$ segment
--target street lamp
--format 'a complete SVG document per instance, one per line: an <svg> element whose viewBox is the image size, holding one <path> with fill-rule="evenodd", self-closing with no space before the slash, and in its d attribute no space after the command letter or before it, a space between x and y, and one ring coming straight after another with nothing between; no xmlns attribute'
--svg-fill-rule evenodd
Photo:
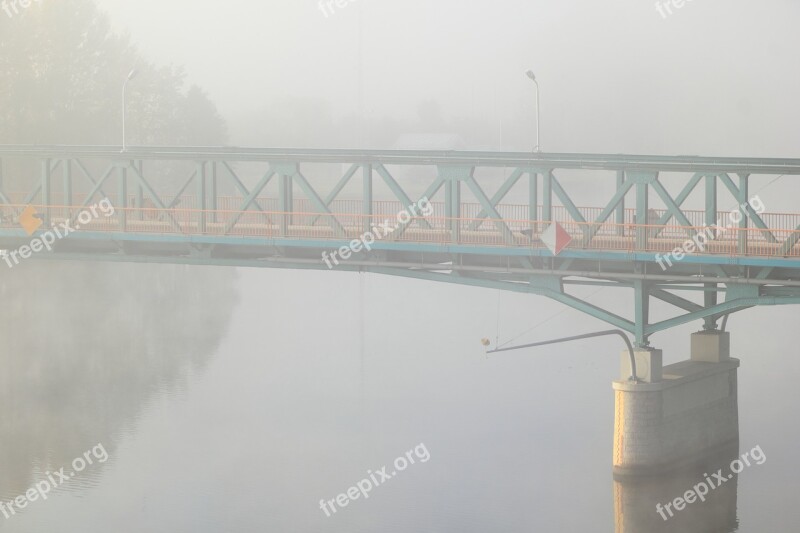
<svg viewBox="0 0 800 533"><path fill-rule="evenodd" d="M128 83L132 80L138 75L138 71L136 69L132 69L128 75L123 85L122 96L122 152L127 151L126 138L126 91Z"/></svg>
<svg viewBox="0 0 800 533"><path fill-rule="evenodd" d="M536 86L536 144L534 148L534 152L539 153L541 148L539 135L540 133L540 117L539 94L539 85L535 75L531 69L526 72L527 77L531 79Z"/></svg>

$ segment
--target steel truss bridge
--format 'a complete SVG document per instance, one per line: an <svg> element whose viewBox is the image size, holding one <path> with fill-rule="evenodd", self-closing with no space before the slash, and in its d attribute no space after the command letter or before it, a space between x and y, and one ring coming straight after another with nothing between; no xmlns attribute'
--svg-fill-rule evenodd
<svg viewBox="0 0 800 533"><path fill-rule="evenodd" d="M529 153L138 147L122 153L118 147L52 146L0 146L0 250L16 251L54 225L68 222L81 228L53 244L53 250L31 254L38 259L145 262L329 270L321 255L346 246L389 218L398 229L335 266L335 270L367 272L535 294L553 299L631 333L638 347L648 346L651 334L698 319L711 331L724 316L756 305L800 304L800 213L775 213L752 206L751 183L755 178L788 176L773 186L786 187L800 171L800 159L756 159ZM633 314L626 318L569 293L578 284L631 289ZM541 241L542 233L557 221L573 239L557 256ZM703 232L708 243L663 268L656 261ZM31 205L44 224L30 236L19 225L19 215ZM670 318L651 323L650 309L653 298L670 304L676 313ZM431 200L432 212L397 221L397 215L424 198ZM106 198L114 205L114 215L88 218L82 211ZM579 206L576 196L599 183L607 193L593 194L592 206ZM726 231L708 229L728 217L735 222ZM740 216L730 217L730 205L740 206ZM686 203L695 203L700 209L685 209Z"/></svg>

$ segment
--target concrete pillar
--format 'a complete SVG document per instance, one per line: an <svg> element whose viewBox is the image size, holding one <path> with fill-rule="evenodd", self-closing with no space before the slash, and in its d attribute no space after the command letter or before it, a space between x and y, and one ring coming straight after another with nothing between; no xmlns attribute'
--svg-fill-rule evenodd
<svg viewBox="0 0 800 533"><path fill-rule="evenodd" d="M636 351L638 384L628 381L630 363L628 353L623 355L621 379L613 383L615 394L615 418L613 464L616 475L653 473L695 460L718 448L738 444L738 399L737 372L739 361L729 357L729 333L701 332L691 336L691 359L662 367L662 353L658 350Z"/></svg>
<svg viewBox="0 0 800 533"><path fill-rule="evenodd" d="M653 383L661 381L663 372L663 355L661 350L655 349L640 349L634 351L634 357L636 365L636 377L640 382ZM627 380L632 374L629 351L626 350L621 353L621 380Z"/></svg>
<svg viewBox="0 0 800 533"><path fill-rule="evenodd" d="M730 333L726 332L712 331L704 331L692 334L691 339L691 360L696 361L717 363L730 360Z"/></svg>

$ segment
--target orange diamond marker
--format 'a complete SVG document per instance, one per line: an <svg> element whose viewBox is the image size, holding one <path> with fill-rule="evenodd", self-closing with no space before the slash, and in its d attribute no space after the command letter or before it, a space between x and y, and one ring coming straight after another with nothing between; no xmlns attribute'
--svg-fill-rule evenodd
<svg viewBox="0 0 800 533"><path fill-rule="evenodd" d="M39 218L37 211L31 206L27 206L19 216L19 223L27 233L28 235L32 235L44 222Z"/></svg>

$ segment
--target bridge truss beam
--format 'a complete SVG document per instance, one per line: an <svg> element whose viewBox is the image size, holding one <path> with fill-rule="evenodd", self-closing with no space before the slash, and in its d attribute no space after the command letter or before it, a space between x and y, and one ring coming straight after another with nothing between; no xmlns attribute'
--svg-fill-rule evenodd
<svg viewBox="0 0 800 533"><path fill-rule="evenodd" d="M753 202L751 182L761 177L800 175L800 160L523 153L173 148L135 148L123 153L112 147L50 147L0 146L0 247L12 251L30 241L15 220L27 206L34 206L43 222L42 233L52 224L76 221L81 211L106 198L116 209L112 218L94 221L73 236L57 243L52 253L33 255L40 259L134 261L327 270L320 254L350 246L382 221L427 200L432 211L399 221L391 234L337 266L336 270L365 272L535 294L555 300L631 333L640 347L649 345L649 336L687 322L700 321L711 331L724 316L756 305L800 304L800 214L768 213ZM591 303L568 290L593 283L632 292L633 316ZM573 239L557 257L544 245L541 234L557 222ZM663 257L704 235L707 247L664 266ZM651 303L667 304L676 314L671 318L651 323ZM732 226L724 225L727 204L738 206ZM590 187L592 207L584 207Z"/></svg>

